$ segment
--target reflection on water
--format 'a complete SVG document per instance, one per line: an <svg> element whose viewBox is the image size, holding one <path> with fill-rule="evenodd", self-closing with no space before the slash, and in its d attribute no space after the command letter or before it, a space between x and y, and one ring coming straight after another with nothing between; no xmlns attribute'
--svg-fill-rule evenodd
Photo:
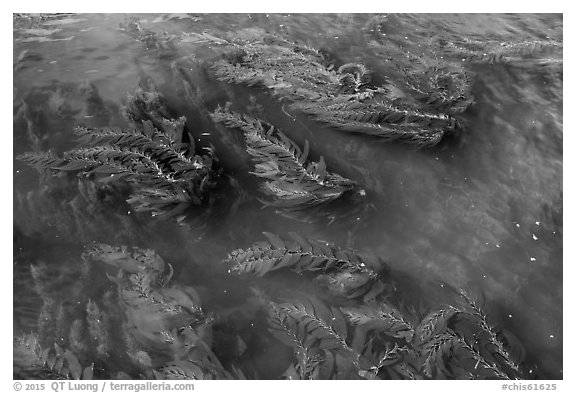
<svg viewBox="0 0 576 393"><path fill-rule="evenodd" d="M54 150L59 153L74 146L72 129L76 126L126 126L119 110L142 76L150 77L167 99L173 112L186 116L195 136L210 134L203 139L214 145L222 165L239 183L242 201L234 213L224 217L203 236L169 222L154 221L145 215L126 216L128 205L84 186L76 198L78 185L66 181L50 190L39 187L38 173L18 161L14 161L14 280L20 284L15 291L14 334L34 328L42 302L24 289L32 286L28 265L43 262L53 270L53 279L61 285L57 298L80 299L107 286L101 281L88 282L82 297L66 268L79 264L83 246L93 241L136 245L154 249L174 266L176 282L196 287L206 307L228 322L219 325L213 349L220 354L239 350L245 358L244 373L269 379L281 375L291 352L272 338L259 339L267 324L246 301L251 283L228 277L220 263L229 251L261 239L261 232L285 233L296 230L300 235L372 252L407 280L397 279L405 292L418 289L442 300L441 281L456 287L473 287L485 292L488 310L493 322L514 333L525 345L528 359L541 378L562 378L562 48L549 48L541 55L550 60L546 65L526 54L511 65L480 60L465 66L473 73L475 105L464 114L465 132L431 149L415 151L362 136L336 132L287 109L263 90L223 84L213 79L201 65L217 55L182 38L182 32L231 32L254 26L332 53L338 63L363 62L379 79L392 70L380 44L386 40L402 44L405 51L429 50L431 42L468 40L470 49L479 42L496 49L500 42L537 40L562 42L562 16L553 15L395 15L373 18L369 15L214 15L139 15L141 25L159 35L139 42L130 35L130 18L125 15L74 15L57 19L15 19L14 42L14 153ZM256 199L258 183L248 174L251 164L243 153L238 135L208 125L205 113L189 103L191 85L200 90L205 105L211 110L230 99L281 128L300 146L308 139L314 160L323 155L331 170L357 182L366 190L366 210L353 217L345 214L348 204L335 206L343 220L304 223L262 208ZM307 285L289 275L275 274L285 287L301 290ZM68 219L54 211L77 209ZM85 208L97 199L100 211ZM228 343L241 332L243 343ZM77 227L66 226L75 218Z"/></svg>

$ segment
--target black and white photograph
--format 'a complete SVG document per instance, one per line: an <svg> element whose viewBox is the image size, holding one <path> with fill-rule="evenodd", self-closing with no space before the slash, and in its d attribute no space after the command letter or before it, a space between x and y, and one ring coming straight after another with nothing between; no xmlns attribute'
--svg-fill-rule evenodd
<svg viewBox="0 0 576 393"><path fill-rule="evenodd" d="M386 12L386 4L372 4L369 12L267 12L264 3L259 12L231 11L188 13L101 13L12 12L13 85L12 376L6 391L23 391L194 390L194 380L284 381L289 380L371 380L368 389L387 390L387 380L497 380L497 390L556 390L564 378L563 337L563 217L563 13L443 12ZM195 11L192 2L177 9Z"/></svg>

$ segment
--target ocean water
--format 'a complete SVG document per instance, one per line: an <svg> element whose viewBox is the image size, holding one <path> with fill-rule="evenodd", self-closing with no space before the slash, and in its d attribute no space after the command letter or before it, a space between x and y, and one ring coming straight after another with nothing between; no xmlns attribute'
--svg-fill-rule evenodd
<svg viewBox="0 0 576 393"><path fill-rule="evenodd" d="M154 81L174 112L186 116L195 135L214 145L223 168L238 180L243 192L238 207L205 229L186 228L142 214L130 218L127 205L111 203L115 216L90 228L63 231L57 216L50 216L50 201L66 200L75 190L64 184L61 193L42 194L38 172L15 159L14 164L14 336L39 329L36 319L43 301L33 293L29 265L42 262L53 269L57 295L72 302L86 296L96 296L107 286L104 271L80 289L75 277L65 273L78 268L83 248L94 241L111 243L130 238L134 245L154 249L175 267L174 281L197 288L206 308L223 318L221 338L235 322L247 345L241 366L261 378L274 378L284 370L291 351L272 339L258 339L267 327L253 318L247 302L254 280L229 277L221 262L231 250L262 240L262 231L285 234L290 231L375 254L390 266L402 291L419 301L445 298L444 286L473 288L484 293L486 310L494 324L513 333L526 349L526 361L536 378L562 379L563 315L562 278L563 230L563 131L562 48L552 46L536 54L526 53L514 63L461 61L471 74L474 105L463 114L464 131L433 148L421 150L329 129L289 109L265 90L217 82L206 68L175 65L208 63L217 56L208 49L182 39L185 32L223 34L256 27L331 53L338 63L362 62L377 76L384 78L391 65L376 42L402 42L405 50L419 51L437 39L483 41L488 49L499 43L528 41L563 42L562 15L459 15L426 15L314 14L292 15L262 14L162 15L84 14L55 18L23 17L14 19L14 128L14 156L38 148L60 153L74 146L73 126L126 126L119 109L144 75ZM323 155L329 169L359 183L368 195L357 212L345 204L335 206L342 220L307 222L283 216L258 204L258 182L248 174L251 169L238 136L208 124L182 91L182 68L200 92L209 110L230 100L259 113L301 145L308 139L313 159ZM141 26L169 42L168 49L134 39L122 26L136 16ZM277 273L273 278L294 291L308 288L297 277ZM22 196L37 200L38 211L22 209ZM226 344L214 342L215 352L227 354ZM139 225L123 225L133 218Z"/></svg>

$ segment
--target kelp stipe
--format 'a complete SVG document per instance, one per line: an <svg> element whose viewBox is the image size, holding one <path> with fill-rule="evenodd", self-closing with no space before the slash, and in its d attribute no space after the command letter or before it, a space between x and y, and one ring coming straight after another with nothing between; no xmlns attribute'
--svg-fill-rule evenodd
<svg viewBox="0 0 576 393"><path fill-rule="evenodd" d="M210 204L209 190L214 187L219 175L216 165L216 158L211 149L205 149L197 154L193 138L185 130L185 117L173 119L166 108L161 95L152 85L148 84L136 91L135 95L130 97L123 113L131 125L129 129L76 127L75 132L82 147L64 153L61 158L51 153L26 153L17 157L33 166L55 172L69 171L78 172L83 176L95 177L100 182L121 181L128 182L134 188L127 202L137 211L149 212L154 216L165 218L173 218L183 223L188 219L192 220L206 213L205 207Z"/></svg>
<svg viewBox="0 0 576 393"><path fill-rule="evenodd" d="M270 199L261 201L266 205L285 210L299 210L328 203L341 197L344 193L352 191L357 187L354 182L339 175L327 171L325 161L321 156L319 162L312 162L308 161L309 146L307 141L303 150L298 146L283 133L272 125L246 115L242 115L219 107L211 116L214 121L223 123L228 127L242 129L246 145L246 149L255 163L254 175L266 180L261 186L261 190Z"/></svg>

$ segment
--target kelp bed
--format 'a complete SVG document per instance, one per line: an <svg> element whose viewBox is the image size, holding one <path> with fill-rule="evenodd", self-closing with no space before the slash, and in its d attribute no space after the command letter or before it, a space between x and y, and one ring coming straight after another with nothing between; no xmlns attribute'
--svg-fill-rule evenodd
<svg viewBox="0 0 576 393"><path fill-rule="evenodd" d="M374 53L391 66L387 75L379 75L362 62L344 63L326 50L254 27L225 34L204 30L172 35L148 30L137 18L128 18L119 28L142 47L141 60L159 68L168 64L171 80L158 81L142 72L138 86L119 111L106 104L93 84L85 83L79 91L93 124L76 124L74 146L57 151L48 144L45 115L38 105L24 100L15 104L15 121L23 122L29 151L16 158L37 169L38 188L16 194L15 244L40 249L49 231L71 245L70 263L45 262L32 251L15 255L14 283L33 283L34 294L21 295L15 287L15 325L22 334L14 338L14 378L139 379L522 379L534 377L532 360L513 333L496 325L479 291L442 284L434 293L418 278L402 273L401 261L385 260L369 250L356 250L354 235L371 213L370 190L361 180L339 174L329 152L297 135L294 129L309 121L333 132L397 145L408 155L439 148L450 149L467 136L467 114L473 107L474 66L532 64L542 67L561 67L561 41L549 40L505 43L437 40L417 54L405 50L402 44L381 34L373 44ZM232 217L249 229L261 208L287 223L285 233L266 231L258 238L247 239L239 225L227 227ZM289 121L276 126L254 95L247 104L233 90L239 86L277 101ZM15 31L39 31L45 21L67 21L68 15L14 15ZM326 241L302 228L312 226L345 228L350 236L344 245ZM220 288L230 283L235 301L222 301ZM179 95L177 104L164 95L163 86L174 86ZM219 157L221 146L236 151L233 160ZM222 262L215 266L200 262L216 253ZM24 68L29 53L22 52L14 66ZM376 16L368 22L373 33L382 23ZM220 86L221 94L206 94L206 86ZM63 101L56 108L64 116L68 109ZM70 91L56 82L54 91ZM193 52L211 53L201 60Z"/></svg>

